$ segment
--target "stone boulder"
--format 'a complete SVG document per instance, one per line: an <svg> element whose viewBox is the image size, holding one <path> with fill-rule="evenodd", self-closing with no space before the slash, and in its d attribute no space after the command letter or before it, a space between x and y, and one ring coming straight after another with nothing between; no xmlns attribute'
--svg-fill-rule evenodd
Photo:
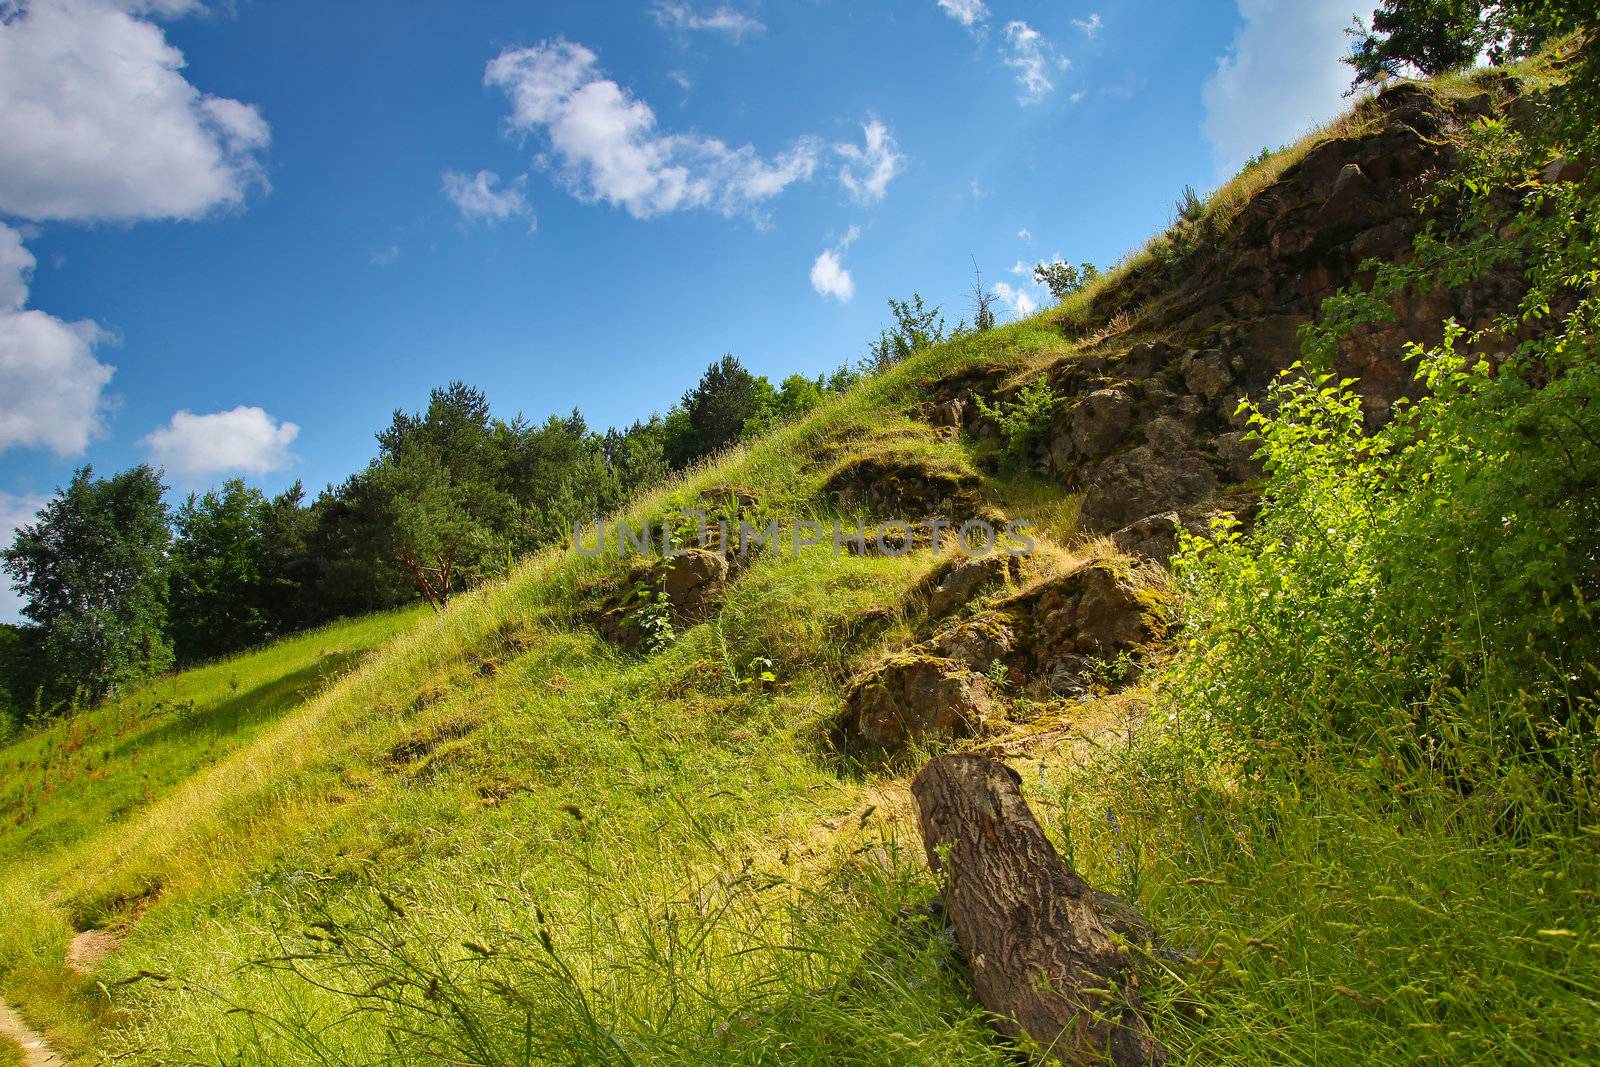
<svg viewBox="0 0 1600 1067"><path fill-rule="evenodd" d="M680 549L673 557L650 566L637 567L621 580L607 586L608 590L592 618L601 635L611 642L630 648L638 647L646 635L633 617L640 606L641 591L652 593L658 588L666 594L671 618L675 626L689 626L709 618L721 602L731 573L729 561L722 553L705 549Z"/></svg>
<svg viewBox="0 0 1600 1067"><path fill-rule="evenodd" d="M848 461L831 475L822 488L824 492L843 505L861 507L874 514L911 522L931 517L968 519L980 504L979 481L974 474L945 470L910 458L867 456Z"/></svg>
<svg viewBox="0 0 1600 1067"><path fill-rule="evenodd" d="M663 589L671 605L676 621L691 623L702 621L710 615L722 598L729 572L729 562L723 554L701 549L686 549L679 552L666 562L663 574Z"/></svg>
<svg viewBox="0 0 1600 1067"><path fill-rule="evenodd" d="M970 618L944 627L903 654L909 657L951 662L975 674L992 675L998 664L1010 681L1023 685L1038 683L1058 694L1079 696L1088 690L1086 679L1107 673L1101 667L1125 653L1136 655L1160 636L1159 594L1138 568L1102 560L1023 589L994 603L992 607Z"/></svg>
<svg viewBox="0 0 1600 1067"><path fill-rule="evenodd" d="M1075 454L1081 458L1091 460L1107 455L1122 442L1131 427L1134 411L1133 399L1124 390L1108 388L1093 391L1082 398L1070 414L1070 434Z"/></svg>
<svg viewBox="0 0 1600 1067"><path fill-rule="evenodd" d="M1108 563L1093 563L1036 590L1029 605L1032 620L1032 652L1038 664L1048 664L1073 653L1107 657L1132 648L1150 639L1153 633L1147 618L1150 609L1133 582L1118 568Z"/></svg>
<svg viewBox="0 0 1600 1067"><path fill-rule="evenodd" d="M1218 488L1218 479L1205 457L1195 452L1160 454L1148 446L1139 446L1111 458L1086 473L1087 487L1079 518L1083 528L1092 532L1111 532L1147 515L1197 503L1212 495Z"/></svg>
<svg viewBox="0 0 1600 1067"><path fill-rule="evenodd" d="M927 645L928 651L958 662L977 672L988 673L997 662L1009 667L1019 645L1014 621L1004 614L997 612L987 612L941 631Z"/></svg>
<svg viewBox="0 0 1600 1067"><path fill-rule="evenodd" d="M968 737L982 732L993 715L994 701L987 678L953 661L912 651L890 659L855 680L846 694L846 712L840 724L847 735L858 737L887 750L897 751L916 741Z"/></svg>
<svg viewBox="0 0 1600 1067"><path fill-rule="evenodd" d="M1262 477L1265 472L1263 462L1254 456L1261 446L1260 442L1247 438L1246 432L1234 431L1219 435L1214 439L1213 444L1218 457L1231 480L1237 482L1248 482Z"/></svg>
<svg viewBox="0 0 1600 1067"><path fill-rule="evenodd" d="M975 558L958 557L941 564L920 584L918 592L924 597L927 614L937 619L952 614L980 596L1015 579L1021 569L1018 558L1000 553Z"/></svg>
<svg viewBox="0 0 1600 1067"><path fill-rule="evenodd" d="M1184 373L1184 383L1189 392L1208 401L1213 401L1222 396L1233 380L1233 371L1226 356L1221 351L1212 351L1199 354L1189 361Z"/></svg>
<svg viewBox="0 0 1600 1067"><path fill-rule="evenodd" d="M1118 550L1128 555L1148 558L1165 563L1176 553L1178 545L1178 534L1184 527L1178 511L1166 511L1142 518L1114 532L1110 537Z"/></svg>
<svg viewBox="0 0 1600 1067"><path fill-rule="evenodd" d="M1112 364L1112 369L1117 376L1132 381L1147 379L1164 368L1177 354L1177 350L1164 341L1138 343L1132 346L1122 358Z"/></svg>

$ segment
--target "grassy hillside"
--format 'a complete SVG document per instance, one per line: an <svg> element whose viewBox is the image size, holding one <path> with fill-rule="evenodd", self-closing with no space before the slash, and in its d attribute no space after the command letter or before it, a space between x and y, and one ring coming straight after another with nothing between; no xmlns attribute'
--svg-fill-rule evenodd
<svg viewBox="0 0 1600 1067"><path fill-rule="evenodd" d="M85 710L15 738L0 751L0 855L5 858L0 894L36 905L50 885L90 857L94 863L126 835L125 827L202 769L248 746L263 730L338 679L384 642L415 625L424 613L409 610L336 624L148 684L102 707ZM8 937L4 966L9 985L31 1004L49 1004L60 976L64 929L29 928L49 940L31 945ZM41 920L31 909L11 917L17 925ZM44 1018L56 1017L57 1006L45 1010ZM43 958L30 954L43 945Z"/></svg>
<svg viewBox="0 0 1600 1067"><path fill-rule="evenodd" d="M8 998L85 1063L711 1063L1002 1064L1015 1062L974 1001L951 937L926 906L934 894L904 790L922 750L892 756L835 738L849 680L928 635L919 585L941 562L933 552L836 554L827 542L798 551L765 551L731 578L717 610L652 651L608 641L598 621L620 593L657 588L636 561L551 550L436 615L392 616L332 629L186 675L0 750L9 818L0 838L0 985ZM1259 775L1241 758L1204 762L1173 725L1205 731L1171 702L1184 688L1155 663L1139 686L1108 676L1079 695L992 677L1005 713L984 745L1012 760L1057 844L1090 881L1135 901L1188 959L1155 963L1146 992L1175 1063L1558 1062L1600 1050L1600 953L1592 824L1553 817L1505 832L1504 811L1440 782L1426 764L1379 775L1303 748ZM773 434L704 466L631 508L633 523L704 508L753 522L856 521L865 509L844 487L855 478L958 487L978 514L1034 521L1039 549L971 615L1116 553L1074 524L1080 493L1035 463L1008 466L993 428L937 426L926 408L963 381L1003 405L1027 382L1115 381L1107 367L1172 332L1144 304L1116 306L1162 263L1151 251L1060 310L925 351ZM1230 218L1334 139L1374 136L1365 119L1313 139L1225 197ZM126 935L88 974L61 964L74 931L110 927Z"/></svg>

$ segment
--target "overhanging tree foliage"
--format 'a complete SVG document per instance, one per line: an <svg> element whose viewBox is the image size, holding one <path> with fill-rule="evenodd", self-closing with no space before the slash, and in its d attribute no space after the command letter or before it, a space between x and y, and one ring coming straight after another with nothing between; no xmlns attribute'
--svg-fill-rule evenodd
<svg viewBox="0 0 1600 1067"><path fill-rule="evenodd" d="M1346 61L1356 70L1356 87L1397 77L1436 76L1474 64L1481 57L1498 66L1530 56L1558 35L1576 27L1570 13L1577 5L1560 0L1386 0L1373 13L1369 23L1356 19L1350 31L1355 43Z"/></svg>

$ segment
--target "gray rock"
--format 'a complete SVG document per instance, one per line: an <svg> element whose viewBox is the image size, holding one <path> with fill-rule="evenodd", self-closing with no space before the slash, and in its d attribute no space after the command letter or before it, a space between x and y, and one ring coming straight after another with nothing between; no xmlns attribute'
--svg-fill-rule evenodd
<svg viewBox="0 0 1600 1067"><path fill-rule="evenodd" d="M1176 553L1178 545L1178 532L1184 527L1178 511L1167 511L1145 517L1119 529L1110 536L1119 551L1131 556L1141 556L1165 563Z"/></svg>
<svg viewBox="0 0 1600 1067"><path fill-rule="evenodd" d="M1264 476L1264 465L1253 456L1260 447L1260 442L1248 439L1245 432L1236 431L1219 435L1214 441L1214 446L1219 459L1231 480L1239 482L1251 481Z"/></svg>
<svg viewBox="0 0 1600 1067"><path fill-rule="evenodd" d="M1368 195L1373 185L1358 163L1350 162L1344 165L1336 178L1325 205L1327 209L1337 211L1352 201Z"/></svg>
<svg viewBox="0 0 1600 1067"><path fill-rule="evenodd" d="M663 588L676 615L682 620L692 622L703 620L721 598L728 574L728 561L722 554L700 549L688 549L675 556L667 563L663 580Z"/></svg>
<svg viewBox="0 0 1600 1067"><path fill-rule="evenodd" d="M1004 662L1015 648L1016 636L1003 617L994 613L986 613L945 630L932 639L931 644L938 654L960 663L975 671L987 673L996 661Z"/></svg>
<svg viewBox="0 0 1600 1067"><path fill-rule="evenodd" d="M1144 342L1135 345L1112 367L1118 376L1130 380L1146 379L1164 367L1173 357L1175 351L1168 343L1158 342Z"/></svg>
<svg viewBox="0 0 1600 1067"><path fill-rule="evenodd" d="M1117 389L1099 389L1086 395L1073 410L1071 420L1071 435L1076 454L1085 459L1095 459L1108 454L1124 439L1131 425L1134 407L1133 401L1124 391Z"/></svg>
<svg viewBox="0 0 1600 1067"><path fill-rule="evenodd" d="M849 732L886 749L897 750L917 740L965 737L982 731L993 712L994 700L986 678L950 660L913 653L891 659L857 680L847 695L843 724Z"/></svg>
<svg viewBox="0 0 1600 1067"><path fill-rule="evenodd" d="M936 580L927 593L927 611L935 617L947 615L959 609L986 591L1005 583L1015 562L1014 557L992 554L981 558L957 560L943 574L935 573Z"/></svg>
<svg viewBox="0 0 1600 1067"><path fill-rule="evenodd" d="M1181 452L1188 448L1192 437L1191 429L1178 419L1166 416L1160 416L1147 423L1144 429L1146 439L1150 447L1159 454L1169 454Z"/></svg>
<svg viewBox="0 0 1600 1067"><path fill-rule="evenodd" d="M1218 484L1216 476L1203 456L1192 452L1163 457L1147 446L1140 446L1104 462L1092 473L1080 514L1080 520L1085 529L1096 532L1114 531L1144 516L1197 503L1214 493Z"/></svg>
<svg viewBox="0 0 1600 1067"><path fill-rule="evenodd" d="M1227 357L1221 352L1214 351L1201 354L1191 361L1185 372L1185 384L1189 392L1210 401L1214 401L1223 394L1232 381L1233 373Z"/></svg>

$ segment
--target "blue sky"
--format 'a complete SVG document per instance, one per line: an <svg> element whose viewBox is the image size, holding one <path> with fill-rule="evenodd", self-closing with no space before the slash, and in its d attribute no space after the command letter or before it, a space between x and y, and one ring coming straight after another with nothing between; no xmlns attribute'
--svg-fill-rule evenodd
<svg viewBox="0 0 1600 1067"><path fill-rule="evenodd" d="M13 0L0 4L0 524L9 530L85 462L106 473L146 459L164 464L177 495L239 474L272 492L300 478L312 493L364 465L391 411L421 407L430 388L460 378L485 388L498 414L538 417L579 407L598 428L662 411L726 350L762 374L818 373L859 357L886 319L885 298L918 292L962 316L974 259L1018 314L1044 295L1012 267L1056 256L1107 264L1165 224L1183 184L1212 187L1256 147L1284 143L1342 107L1341 32L1361 0L919 0L898 4L834 0L642 0L618 3L116 0Z"/></svg>

